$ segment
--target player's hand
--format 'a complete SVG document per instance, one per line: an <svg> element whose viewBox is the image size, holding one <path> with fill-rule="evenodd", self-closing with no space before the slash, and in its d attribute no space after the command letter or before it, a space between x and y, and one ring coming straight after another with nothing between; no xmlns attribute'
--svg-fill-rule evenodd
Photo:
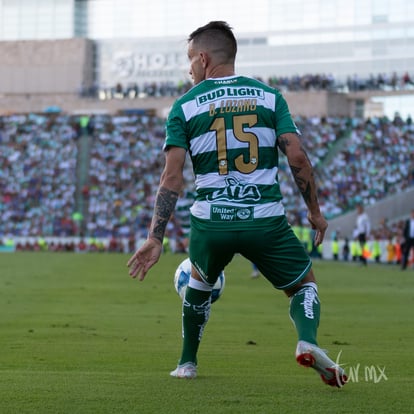
<svg viewBox="0 0 414 414"><path fill-rule="evenodd" d="M312 229L316 230L314 241L315 246L319 246L323 241L328 225L327 221L321 213L315 214L308 212L307 218L310 223L312 227Z"/></svg>
<svg viewBox="0 0 414 414"><path fill-rule="evenodd" d="M133 278L138 278L142 281L145 277L149 269L158 262L159 259L162 252L162 245L160 241L153 238L151 238L146 240L144 244L138 249L130 259L127 264L129 268L129 275Z"/></svg>

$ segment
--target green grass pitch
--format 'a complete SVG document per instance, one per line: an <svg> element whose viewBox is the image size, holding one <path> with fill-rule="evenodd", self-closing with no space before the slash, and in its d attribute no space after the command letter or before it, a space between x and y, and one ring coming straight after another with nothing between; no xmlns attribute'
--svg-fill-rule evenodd
<svg viewBox="0 0 414 414"><path fill-rule="evenodd" d="M252 280L250 262L237 255L226 271L226 286L222 297L214 304L199 353L199 376L195 381L169 378L169 371L175 368L181 348L181 304L173 286L174 269L185 256L165 254L143 282L129 279L126 263L129 256L118 254L17 253L0 255L0 414L49 413L84 413L193 414L340 413L412 413L414 405L414 367L412 360L414 349L414 270L400 271L398 267L372 264L365 268L354 263L314 262L323 312L319 332L320 346L328 349L330 357L344 364L350 378L349 383L341 390L325 386L314 371L297 365L294 359L296 335L288 314L288 300L283 293L273 289L263 277Z"/></svg>

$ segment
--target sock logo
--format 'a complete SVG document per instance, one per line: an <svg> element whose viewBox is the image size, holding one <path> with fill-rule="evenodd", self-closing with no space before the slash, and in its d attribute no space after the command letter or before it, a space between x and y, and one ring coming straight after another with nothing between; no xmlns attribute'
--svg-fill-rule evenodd
<svg viewBox="0 0 414 414"><path fill-rule="evenodd" d="M314 314L313 303L317 304L318 303L317 294L313 288L305 288L303 291L304 297L304 301L300 304L304 306L305 317L309 319L314 319Z"/></svg>
<svg viewBox="0 0 414 414"><path fill-rule="evenodd" d="M184 299L183 304L183 321L185 316L192 318L194 321L194 317L198 319L197 326L199 330L198 337L198 341L200 341L203 335L204 329L209 319L211 306L211 297L206 301L199 305L194 305L190 303ZM182 327L183 331L182 333L184 338L184 322Z"/></svg>

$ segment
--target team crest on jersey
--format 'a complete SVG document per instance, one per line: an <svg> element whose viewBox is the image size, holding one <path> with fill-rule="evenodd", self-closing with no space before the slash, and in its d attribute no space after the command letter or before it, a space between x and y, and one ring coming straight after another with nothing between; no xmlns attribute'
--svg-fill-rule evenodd
<svg viewBox="0 0 414 414"><path fill-rule="evenodd" d="M225 180L226 186L215 191L207 196L207 201L209 202L224 201L241 202L245 203L250 202L256 202L261 199L261 195L257 185L249 183L244 183L240 181L233 177L227 177Z"/></svg>

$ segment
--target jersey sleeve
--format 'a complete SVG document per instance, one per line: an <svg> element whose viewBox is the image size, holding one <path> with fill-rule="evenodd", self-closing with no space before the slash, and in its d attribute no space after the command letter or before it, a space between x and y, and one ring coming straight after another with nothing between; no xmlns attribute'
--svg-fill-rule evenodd
<svg viewBox="0 0 414 414"><path fill-rule="evenodd" d="M172 146L180 147L188 150L188 140L186 132L186 124L183 112L180 105L176 102L173 106L168 117L166 124L166 136L164 145L163 149L166 150Z"/></svg>
<svg viewBox="0 0 414 414"><path fill-rule="evenodd" d="M277 94L276 99L275 109L276 125L276 135L277 137L285 133L295 133L301 135L299 130L295 124L292 118L286 101L281 94Z"/></svg>

